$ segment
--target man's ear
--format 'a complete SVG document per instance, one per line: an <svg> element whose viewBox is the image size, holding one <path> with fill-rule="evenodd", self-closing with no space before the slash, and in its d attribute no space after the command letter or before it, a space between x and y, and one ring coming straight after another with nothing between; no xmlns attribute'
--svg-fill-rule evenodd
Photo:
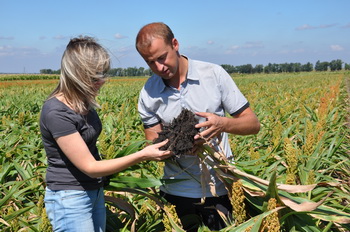
<svg viewBox="0 0 350 232"><path fill-rule="evenodd" d="M176 38L173 38L172 40L172 44L173 50L174 48L177 52L179 49L179 44Z"/></svg>

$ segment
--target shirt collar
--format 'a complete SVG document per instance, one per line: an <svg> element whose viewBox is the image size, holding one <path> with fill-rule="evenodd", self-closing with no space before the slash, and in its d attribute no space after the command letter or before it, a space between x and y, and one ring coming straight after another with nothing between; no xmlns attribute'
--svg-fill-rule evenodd
<svg viewBox="0 0 350 232"><path fill-rule="evenodd" d="M164 82L162 78L160 81L161 82L160 87L161 87L159 92L161 93L165 91L166 88L166 84L165 86Z"/></svg>
<svg viewBox="0 0 350 232"><path fill-rule="evenodd" d="M188 70L187 74L186 79L191 80L199 80L199 77L193 69L193 64L192 66L193 60L184 55L181 56L185 57L188 61ZM159 92L161 93L165 90L167 86L164 83L163 79L159 76L155 74L157 79L159 80Z"/></svg>
<svg viewBox="0 0 350 232"><path fill-rule="evenodd" d="M195 69L194 71L193 68L193 60L188 58L185 56L183 56L187 58L188 62L188 71L187 76L186 78L190 80L199 80L199 75L196 75Z"/></svg>

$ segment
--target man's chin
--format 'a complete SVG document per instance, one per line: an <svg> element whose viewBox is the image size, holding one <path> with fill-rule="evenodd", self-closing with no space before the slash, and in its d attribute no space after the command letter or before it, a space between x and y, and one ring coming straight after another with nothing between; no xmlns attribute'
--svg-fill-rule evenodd
<svg viewBox="0 0 350 232"><path fill-rule="evenodd" d="M172 78L173 76L171 73L167 74L169 73L163 74L165 73L158 75L161 76L163 79L168 80Z"/></svg>

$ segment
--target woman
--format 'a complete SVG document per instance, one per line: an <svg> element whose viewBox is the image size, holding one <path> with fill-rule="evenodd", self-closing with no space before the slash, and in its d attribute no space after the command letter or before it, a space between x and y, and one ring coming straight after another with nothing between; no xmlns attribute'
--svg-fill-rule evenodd
<svg viewBox="0 0 350 232"><path fill-rule="evenodd" d="M108 160L101 160L96 146L96 142L102 128L102 124L95 110L98 105L95 99L101 86L105 83L105 73L110 69L110 58L106 50L91 37L79 37L70 40L63 55L61 63L61 72L59 84L44 103L40 118L40 126L43 142L48 160L46 179L45 207L54 231L105 231L106 221L106 212L104 204L103 183L103 177L123 170L130 166L142 161L149 160L159 161L172 155L169 151L159 151L160 146L165 145L166 141L158 144L151 145L133 154L120 158Z"/></svg>

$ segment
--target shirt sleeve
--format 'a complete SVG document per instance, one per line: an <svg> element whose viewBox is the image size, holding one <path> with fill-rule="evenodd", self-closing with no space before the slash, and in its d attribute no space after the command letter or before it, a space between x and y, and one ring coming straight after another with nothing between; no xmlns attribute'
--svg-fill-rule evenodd
<svg viewBox="0 0 350 232"><path fill-rule="evenodd" d="M150 100L148 100L148 95L143 92L146 90L142 89L140 93L138 104L138 111L142 122L144 126L144 128L149 128L158 124L161 122L160 120L154 111L155 110L150 109L147 105L151 105Z"/></svg>
<svg viewBox="0 0 350 232"><path fill-rule="evenodd" d="M245 97L241 92L232 78L223 68L220 68L220 76L221 100L224 108L226 112L227 112L231 115L234 115L240 112L249 107L249 103Z"/></svg>
<svg viewBox="0 0 350 232"><path fill-rule="evenodd" d="M52 134L53 138L56 138L67 135L77 132L76 124L74 122L68 115L67 112L62 112L55 110L51 110L53 111L48 112L44 118L45 118L45 122L44 123L48 131Z"/></svg>

